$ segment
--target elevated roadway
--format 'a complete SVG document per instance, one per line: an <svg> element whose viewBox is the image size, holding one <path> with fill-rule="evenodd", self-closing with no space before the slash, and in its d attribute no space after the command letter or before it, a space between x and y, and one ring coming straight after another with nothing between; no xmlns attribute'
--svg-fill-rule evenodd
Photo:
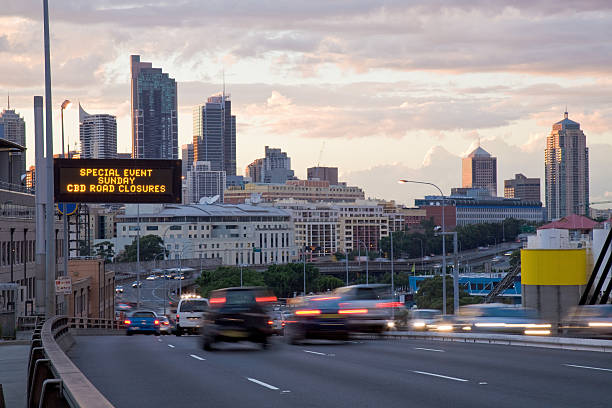
<svg viewBox="0 0 612 408"><path fill-rule="evenodd" d="M253 345L221 345L220 350L205 353L200 347L198 337L115 336L111 337L80 337L68 354L76 365L115 407L147 406L152 407L182 406L269 407L404 407L408 406L431 407L611 407L612 361L607 353L585 352L483 344L469 344L407 339L385 340L359 340L349 343L322 342L293 346L282 343L282 338L276 338L270 350L263 351Z"/></svg>

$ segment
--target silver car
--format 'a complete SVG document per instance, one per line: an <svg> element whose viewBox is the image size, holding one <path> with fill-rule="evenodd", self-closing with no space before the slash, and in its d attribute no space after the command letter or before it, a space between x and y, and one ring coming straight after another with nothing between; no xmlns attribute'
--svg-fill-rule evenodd
<svg viewBox="0 0 612 408"><path fill-rule="evenodd" d="M169 320L167 316L160 316L158 320L159 320L160 324L160 334L168 335L172 334L172 329L173 331L172 325Z"/></svg>

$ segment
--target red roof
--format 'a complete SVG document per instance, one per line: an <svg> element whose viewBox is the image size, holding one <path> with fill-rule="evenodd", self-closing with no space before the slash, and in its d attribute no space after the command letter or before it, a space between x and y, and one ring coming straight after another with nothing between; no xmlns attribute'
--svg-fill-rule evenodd
<svg viewBox="0 0 612 408"><path fill-rule="evenodd" d="M558 220L542 226L537 229L556 229L579 230L591 230L596 227L598 223L584 216L572 214Z"/></svg>

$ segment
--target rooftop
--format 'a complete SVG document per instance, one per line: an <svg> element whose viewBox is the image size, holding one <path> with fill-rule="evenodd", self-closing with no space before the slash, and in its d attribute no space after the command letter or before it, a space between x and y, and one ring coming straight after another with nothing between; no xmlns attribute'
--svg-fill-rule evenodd
<svg viewBox="0 0 612 408"><path fill-rule="evenodd" d="M491 157L491 155L485 150L480 146L477 147L477 148L470 153L467 157L471 158L474 157Z"/></svg>
<svg viewBox="0 0 612 408"><path fill-rule="evenodd" d="M591 230L596 227L598 223L584 216L572 214L552 222L544 225L538 228L539 230L544 229L556 229L579 230Z"/></svg>

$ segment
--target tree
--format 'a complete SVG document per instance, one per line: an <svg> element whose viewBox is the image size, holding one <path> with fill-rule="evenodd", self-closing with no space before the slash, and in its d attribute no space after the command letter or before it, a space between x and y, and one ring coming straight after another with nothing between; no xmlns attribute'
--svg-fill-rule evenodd
<svg viewBox="0 0 612 408"><path fill-rule="evenodd" d="M94 245L95 251L95 255L100 257L107 263L111 262L115 255L114 248L114 244L109 241L104 241Z"/></svg>
<svg viewBox="0 0 612 408"><path fill-rule="evenodd" d="M84 240L80 240L78 241L79 247L79 255L82 256L91 256L91 248L89 244L89 241Z"/></svg>
<svg viewBox="0 0 612 408"><path fill-rule="evenodd" d="M282 265L271 265L264 273L264 281L266 286L273 290L277 297L293 297L294 293L301 294L303 291L304 282L303 263L291 263ZM310 264L306 264L306 293L319 291L316 286L316 280L319 276L319 270Z"/></svg>
<svg viewBox="0 0 612 408"><path fill-rule="evenodd" d="M339 278L332 276L327 275L323 276L316 278L313 284L316 292L321 292L330 291L339 287L344 286L344 282Z"/></svg>
<svg viewBox="0 0 612 408"><path fill-rule="evenodd" d="M435 277L423 280L419 286L415 299L418 308L423 309L437 309L442 310L443 301L442 290L442 276L435 276ZM446 287L447 313L452 314L454 313L453 301L453 283L452 279L447 278ZM462 305L480 303L480 299L476 297L471 297L465 290L460 287L459 290L459 304Z"/></svg>
<svg viewBox="0 0 612 408"><path fill-rule="evenodd" d="M201 275L196 279L196 283L199 287L199 293L205 297L209 297L210 292L217 289L240 286L240 268L238 267L223 266L211 271L203 271ZM246 268L242 268L243 282L243 286L263 286L265 285L262 273Z"/></svg>
<svg viewBox="0 0 612 408"><path fill-rule="evenodd" d="M519 265L521 261L520 254L520 249L515 249L517 250L513 251L509 261L510 265L510 269L513 270Z"/></svg>
<svg viewBox="0 0 612 408"><path fill-rule="evenodd" d="M154 260L157 255L164 253L167 255L168 253L163 244L163 240L158 235L147 235L140 237L140 261L147 261ZM137 261L137 246L136 239L134 239L133 243L127 246L124 251L119 254L115 260L118 262L133 262Z"/></svg>

